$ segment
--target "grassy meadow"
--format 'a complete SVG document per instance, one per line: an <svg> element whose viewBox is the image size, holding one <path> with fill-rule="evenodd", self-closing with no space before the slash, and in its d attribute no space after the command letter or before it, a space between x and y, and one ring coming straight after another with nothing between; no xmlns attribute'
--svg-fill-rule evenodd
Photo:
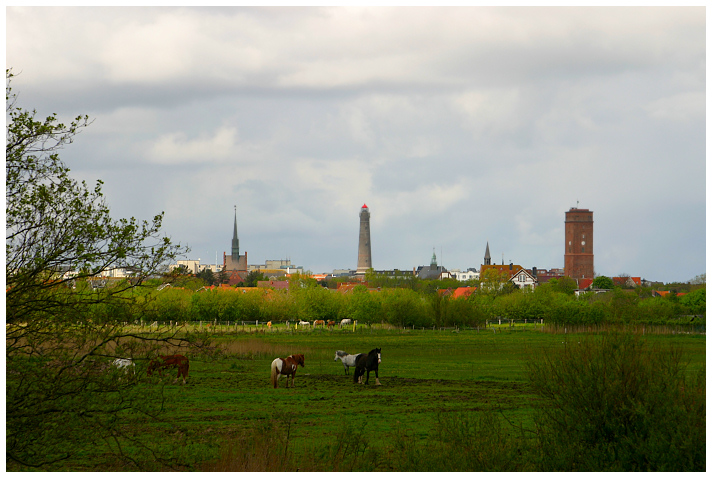
<svg viewBox="0 0 712 478"><path fill-rule="evenodd" d="M577 346L602 334L545 333L541 328L508 328L472 330L428 330L368 328L296 330L278 326L267 330L263 327L213 335L210 348L190 353L190 376L186 385L174 384L167 374L159 384L142 381L137 386L163 387L165 402L159 417L133 416L127 425L136 438L149 439L169 460L151 462L151 454L140 445L122 443L122 451L136 461L128 463L116 454L116 444L105 443L61 465L63 470L115 470L138 469L210 471L425 471L461 469L443 462L444 445L459 447L460 440L468 441L475 456L462 467L467 469L524 471L537 469L508 456L535 430L534 417L542 402L528 382L526 363L556 351ZM680 348L690 376L704 368L706 340L705 335L677 334L639 336L647 345ZM335 350L363 354L376 347L383 348L379 375L382 386L376 386L373 373L367 386L353 383L353 368L346 376L341 361L334 361ZM287 388L284 377L276 390L268 381L272 359L297 353L305 354L305 367L298 369L294 388Z"/></svg>

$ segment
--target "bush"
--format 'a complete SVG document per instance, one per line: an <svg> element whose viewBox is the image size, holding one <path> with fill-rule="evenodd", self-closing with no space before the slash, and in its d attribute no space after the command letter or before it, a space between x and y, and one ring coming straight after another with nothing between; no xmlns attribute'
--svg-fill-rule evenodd
<svg viewBox="0 0 712 478"><path fill-rule="evenodd" d="M550 311L550 319L553 324L560 325L593 325L603 323L606 319L607 314L605 305L599 302L590 303L579 300L575 301L564 302L554 307Z"/></svg>
<svg viewBox="0 0 712 478"><path fill-rule="evenodd" d="M383 292L382 304L384 317L390 324L403 327L430 327L434 324L432 310L429 304L424 301L419 293L406 289L391 289Z"/></svg>
<svg viewBox="0 0 712 478"><path fill-rule="evenodd" d="M566 346L528 364L530 380L535 392L544 399L536 420L536 430L540 453L540 471L705 471L705 382L704 369L692 380L687 380L679 349L664 350L650 346L635 336L614 334Z"/></svg>

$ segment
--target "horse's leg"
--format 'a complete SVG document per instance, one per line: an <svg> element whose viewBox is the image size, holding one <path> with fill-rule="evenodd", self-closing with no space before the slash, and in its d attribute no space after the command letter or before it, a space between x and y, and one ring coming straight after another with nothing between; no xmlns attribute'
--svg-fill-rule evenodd
<svg viewBox="0 0 712 478"><path fill-rule="evenodd" d="M378 377L378 370L376 367L375 371L376 381L376 385L380 386L382 385L379 380Z"/></svg>

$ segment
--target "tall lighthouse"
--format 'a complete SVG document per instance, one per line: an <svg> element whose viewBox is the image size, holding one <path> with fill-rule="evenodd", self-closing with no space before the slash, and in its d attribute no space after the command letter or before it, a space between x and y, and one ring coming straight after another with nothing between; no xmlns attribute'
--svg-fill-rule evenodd
<svg viewBox="0 0 712 478"><path fill-rule="evenodd" d="M360 226L359 237L358 254L357 269L356 273L360 275L365 273L368 269L372 268L371 250L370 231L370 213L366 204L364 204L361 209L359 216L360 216Z"/></svg>

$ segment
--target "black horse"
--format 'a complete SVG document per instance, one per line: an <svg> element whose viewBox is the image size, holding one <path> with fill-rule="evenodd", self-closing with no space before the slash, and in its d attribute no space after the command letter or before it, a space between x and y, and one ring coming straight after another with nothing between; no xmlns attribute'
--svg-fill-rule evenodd
<svg viewBox="0 0 712 478"><path fill-rule="evenodd" d="M378 367L381 361L381 348L372 349L368 354L360 354L356 360L354 379L354 383L359 382L359 384L365 371L366 373L366 379L365 384L368 384L370 371L374 371L376 378L376 385L381 385L378 378Z"/></svg>

